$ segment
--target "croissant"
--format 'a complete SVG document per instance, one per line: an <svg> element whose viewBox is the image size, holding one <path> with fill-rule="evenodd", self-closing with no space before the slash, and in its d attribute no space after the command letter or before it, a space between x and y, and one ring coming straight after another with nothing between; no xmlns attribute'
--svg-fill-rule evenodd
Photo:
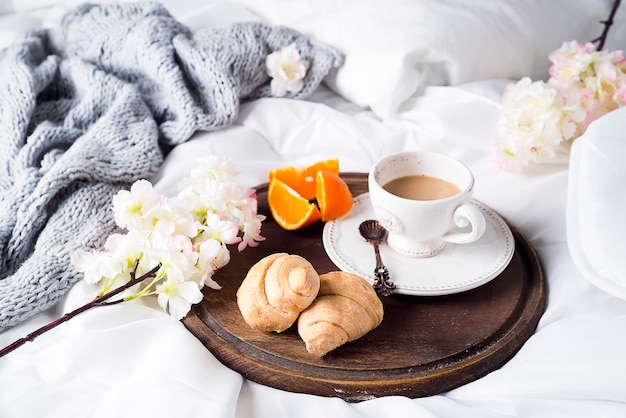
<svg viewBox="0 0 626 418"><path fill-rule="evenodd" d="M320 275L320 289L315 302L300 314L297 325L298 333L305 343L307 351L316 356L321 357L347 342L355 340L363 336L380 324L383 318L383 306L375 291L367 281L356 275L347 272L336 271Z"/></svg>
<svg viewBox="0 0 626 418"><path fill-rule="evenodd" d="M319 275L308 261L302 257L285 253L276 253L265 257L252 266L248 272L237 292L237 303L245 321L251 327L265 331L282 332L291 326L296 320L299 314L312 303L317 295L320 284Z"/></svg>

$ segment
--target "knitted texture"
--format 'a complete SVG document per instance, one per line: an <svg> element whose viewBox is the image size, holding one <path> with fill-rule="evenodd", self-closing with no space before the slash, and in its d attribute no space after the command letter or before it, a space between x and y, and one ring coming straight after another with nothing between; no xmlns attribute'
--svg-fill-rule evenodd
<svg viewBox="0 0 626 418"><path fill-rule="evenodd" d="M187 140L198 130L214 131L231 124L237 116L240 102L270 96L269 80L264 67L266 55L294 42L302 57L311 62L302 91L285 97L305 98L312 93L330 70L343 62L339 51L314 42L287 27L269 27L259 23L239 23L226 28L201 30L195 34L174 19L159 3L143 2L100 5L83 5L68 13L56 28L33 32L0 54L0 331L16 324L57 302L80 276L68 260L75 249L100 248L106 237L116 230L110 203L116 192L143 178L150 179L157 171L167 150Z"/></svg>

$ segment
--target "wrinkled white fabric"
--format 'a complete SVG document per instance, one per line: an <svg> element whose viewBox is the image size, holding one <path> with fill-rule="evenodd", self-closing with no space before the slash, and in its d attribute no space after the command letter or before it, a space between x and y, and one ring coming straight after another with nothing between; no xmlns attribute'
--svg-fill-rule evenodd
<svg viewBox="0 0 626 418"><path fill-rule="evenodd" d="M453 87L433 87L406 102L398 121L382 123L374 114L346 101L329 90L318 90L307 103L268 98L244 105L234 125L220 132L201 133L171 152L154 179L158 190L171 195L199 156L211 153L229 156L241 171L240 183L251 186L266 182L268 169L280 166L304 164L326 157L339 157L341 171L366 171L381 154L412 148L444 152L464 161L476 176L475 197L502 214L529 240L540 258L549 289L546 310L535 333L506 365L482 378L440 395L424 398L386 397L358 403L278 390L249 381L224 366L180 323L161 311L154 300L147 299L85 313L0 360L0 417L107 417L160 416L246 418L334 417L397 418L508 418L512 417L573 418L626 416L626 393L623 382L626 371L626 302L594 285L568 246L571 239L566 222L571 187L593 184L593 172L577 183L566 165L537 166L523 176L500 172L491 160L492 131L505 81L489 80ZM6 344L92 298L94 292L83 282L76 284L61 304L0 335L0 345ZM191 7L188 1L179 0L180 7Z"/></svg>
<svg viewBox="0 0 626 418"><path fill-rule="evenodd" d="M291 44L310 63L297 91L289 91L285 98L308 98L334 66L341 65L343 57L338 51L311 40L284 26L271 27L257 22L236 22L229 26L192 31L178 21L160 4L153 1L121 4L83 5L71 10L49 31L32 31L6 49L0 57L0 146L4 151L0 158L0 332L53 305L78 278L76 270L66 260L75 249L99 247L115 228L111 211L99 211L123 185L154 175L167 150L187 140L197 131L216 131L229 125L237 116L240 103L272 95L264 58L271 53Z"/></svg>
<svg viewBox="0 0 626 418"><path fill-rule="evenodd" d="M502 1L498 0L381 0L364 2L359 0L332 0L309 2L287 2L279 0L232 0L244 5L271 24L285 24L341 49L347 56L344 66L332 74L327 81L331 87L349 100L361 105L371 107L376 114L385 119L396 116L405 101L428 85L452 85L493 78L519 79L527 75L534 79L546 79L549 65L548 54L569 40L590 41L601 34L603 27L599 22L607 18L612 4L612 0L553 0L546 2L531 0ZM622 41L626 32L626 12L622 7L615 20L606 47L610 49L623 48Z"/></svg>
<svg viewBox="0 0 626 418"><path fill-rule="evenodd" d="M122 418L136 413L164 416L160 413L180 408L184 416L200 416L196 411L210 411L214 417L315 417L323 409L329 416L366 417L586 417L592 415L619 417L626 413L626 395L622 389L622 376L626 375L626 363L620 360L626 347L626 304L592 285L576 267L567 248L565 216L567 197L568 169L564 166L541 167L523 177L500 172L491 161L484 133L495 113L484 106L482 116L457 125L443 124L438 131L416 130L412 121L394 125L379 123L370 112L364 112L321 90L311 101L294 103L281 99L264 99L244 105L236 125L219 132L200 134L171 152L155 180L157 189L170 195L200 155L212 153L229 156L241 170L240 182L251 186L265 182L268 169L282 165L303 164L322 158L339 156L342 171L367 171L378 155L402 149L415 148L445 152L464 161L476 173L476 198L494 208L518 228L537 250L549 284L548 305L536 332L509 363L485 377L444 394L422 399L389 397L353 404L336 399L282 391L241 379L240 375L221 365L182 325L160 311L152 301L133 303L88 312L0 360L0 387L11 388L0 395L0 408L8 417L49 416L51 404L60 415L105 416L114 413ZM458 97L458 113L486 102L482 96L451 88L446 94L428 93L423 103L422 121L450 117L454 113L436 114L443 108L451 112L451 101ZM82 282L72 289L64 305L0 336L0 343L7 343L37 324L41 324L93 296ZM281 124L270 122L276 114L281 114ZM34 403L28 400L35 396L48 402ZM325 103L345 110L340 113ZM137 399L159 399L148 402Z"/></svg>

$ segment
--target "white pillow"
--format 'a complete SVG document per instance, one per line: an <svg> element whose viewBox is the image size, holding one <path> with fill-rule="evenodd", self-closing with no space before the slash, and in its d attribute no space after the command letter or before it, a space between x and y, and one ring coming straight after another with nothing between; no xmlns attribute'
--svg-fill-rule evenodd
<svg viewBox="0 0 626 418"><path fill-rule="evenodd" d="M624 242L626 235L626 108L621 108L603 116L590 125L585 134L575 141L571 151L568 192L567 213L567 237L568 245L573 261L589 281L601 289L626 301L626 256L624 252Z"/></svg>
<svg viewBox="0 0 626 418"><path fill-rule="evenodd" d="M598 22L608 16L612 0L387 0L372 1L352 0L320 0L313 2L270 0L233 0L243 3L266 23L287 25L325 43L338 47L346 54L345 65L326 79L329 86L349 100L363 106L368 106L383 119L396 114L405 100L426 85L452 85L484 79L498 78L517 79L527 75L535 79L548 78L548 54L569 40L588 41L599 36L604 27ZM612 39L624 39L613 34Z"/></svg>

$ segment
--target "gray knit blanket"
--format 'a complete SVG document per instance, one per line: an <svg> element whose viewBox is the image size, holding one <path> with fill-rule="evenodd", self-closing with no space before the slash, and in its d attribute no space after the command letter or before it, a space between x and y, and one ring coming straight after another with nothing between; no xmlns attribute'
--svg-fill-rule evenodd
<svg viewBox="0 0 626 418"><path fill-rule="evenodd" d="M285 96L297 99L309 96L332 68L342 64L342 56L338 51L317 43L286 27L270 27L257 23L239 23L227 28L202 30L194 34L170 15L159 3L144 2L100 5L83 5L67 14L57 27L30 33L0 54L0 332L53 305L80 276L69 262L69 255L78 248L100 248L107 236L115 230L111 202L116 192L141 178L149 179L155 174L168 150L187 140L198 130L213 131L231 124L237 116L240 103L271 95L264 64L266 55L294 42L302 57L311 62L301 91Z"/></svg>

